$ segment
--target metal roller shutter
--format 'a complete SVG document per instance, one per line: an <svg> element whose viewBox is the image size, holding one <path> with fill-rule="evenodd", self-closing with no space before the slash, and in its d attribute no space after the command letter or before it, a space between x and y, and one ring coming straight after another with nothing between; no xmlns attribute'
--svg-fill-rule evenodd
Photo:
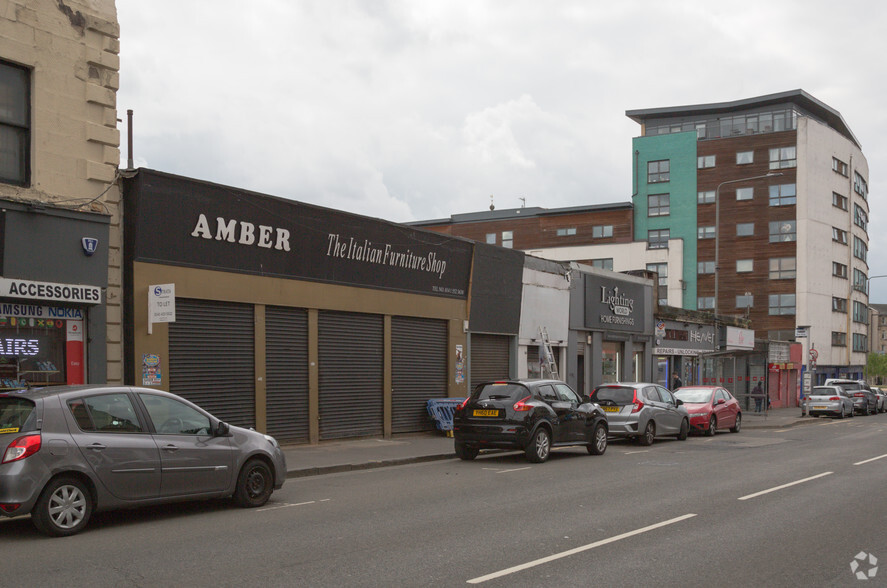
<svg viewBox="0 0 887 588"><path fill-rule="evenodd" d="M498 335L472 334L470 339L471 349L470 379L472 392L476 385L484 381L507 379L510 375L509 364L509 337Z"/></svg>
<svg viewBox="0 0 887 588"><path fill-rule="evenodd" d="M433 398L447 398L447 321L406 317L392 317L392 432L399 433L432 430L434 426L427 413L427 400Z"/></svg>
<svg viewBox="0 0 887 588"><path fill-rule="evenodd" d="M169 379L170 391L192 401L219 418L233 425L244 427L255 427L254 309L252 305L176 298L176 321L169 324Z"/></svg>
<svg viewBox="0 0 887 588"><path fill-rule="evenodd" d="M308 325L307 310L268 306L266 310L265 320L266 342L266 386L267 408L267 432L279 440L292 441L307 441L309 436L308 406L309 400L308 355Z"/></svg>
<svg viewBox="0 0 887 588"><path fill-rule="evenodd" d="M383 431L383 379L384 329L383 316L342 312L320 312L318 317L319 391L320 434L322 439L377 435L381 435Z"/></svg>

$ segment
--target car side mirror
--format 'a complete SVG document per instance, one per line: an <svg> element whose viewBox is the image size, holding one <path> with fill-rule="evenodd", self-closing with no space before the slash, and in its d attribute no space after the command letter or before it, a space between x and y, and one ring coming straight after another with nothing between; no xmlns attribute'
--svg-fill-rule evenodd
<svg viewBox="0 0 887 588"><path fill-rule="evenodd" d="M217 426L215 430L215 436L219 437L228 435L230 430L229 425L226 423L220 421Z"/></svg>
<svg viewBox="0 0 887 588"><path fill-rule="evenodd" d="M725 400L722 398L717 400L717 404L720 405L725 403Z"/></svg>
<svg viewBox="0 0 887 588"><path fill-rule="evenodd" d="M676 402L676 406L680 406L684 404L684 402L680 399L675 399Z"/></svg>

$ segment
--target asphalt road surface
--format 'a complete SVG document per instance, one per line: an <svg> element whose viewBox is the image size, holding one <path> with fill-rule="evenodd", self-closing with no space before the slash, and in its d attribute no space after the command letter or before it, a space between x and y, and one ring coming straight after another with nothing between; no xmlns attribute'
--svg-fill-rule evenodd
<svg viewBox="0 0 887 588"><path fill-rule="evenodd" d="M95 515L86 532L70 538L49 539L37 534L27 519L0 520L0 551L3 555L2 586L404 586L698 586L887 586L887 414L839 421L820 420L814 424L783 430L748 430L686 440L659 440L649 448L613 441L604 456L590 457L583 447L557 450L546 464L528 464L520 453L484 455L472 462L453 460L289 480L264 508L240 509L223 500Z"/></svg>

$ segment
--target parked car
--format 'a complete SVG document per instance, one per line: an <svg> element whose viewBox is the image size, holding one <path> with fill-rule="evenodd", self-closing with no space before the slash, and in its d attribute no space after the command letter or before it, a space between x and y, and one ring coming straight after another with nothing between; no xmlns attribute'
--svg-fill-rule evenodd
<svg viewBox="0 0 887 588"><path fill-rule="evenodd" d="M481 449L492 448L515 449L524 451L528 460L540 464L548 459L551 448L557 446L584 445L591 455L602 455L607 448L608 432L607 417L600 407L581 398L566 383L556 380L508 380L483 383L477 386L472 394L455 409L453 420L454 443L456 455L463 460L473 460Z"/></svg>
<svg viewBox="0 0 887 588"><path fill-rule="evenodd" d="M134 506L186 500L231 497L242 507L265 505L273 490L282 487L286 476L285 456L273 437L224 423L190 402L165 391L131 387L91 386L58 386L0 394L0 514L11 517L29 514L38 530L50 536L67 536L83 531L94 512Z"/></svg>
<svg viewBox="0 0 887 588"><path fill-rule="evenodd" d="M880 413L887 412L887 395L881 388L877 387L871 387L872 392L874 392L878 398L878 412Z"/></svg>
<svg viewBox="0 0 887 588"><path fill-rule="evenodd" d="M855 411L860 414L867 415L876 414L878 401L876 395L871 391L870 386L863 381L859 380L837 379L826 379L825 385L838 385L842 387L854 401Z"/></svg>
<svg viewBox="0 0 887 588"><path fill-rule="evenodd" d="M709 436L714 436L719 429L728 429L732 432L737 433L741 430L741 410L738 402L729 391L722 387L712 386L692 386L680 388L674 392L674 396L682 401L689 414L691 431L702 432Z"/></svg>
<svg viewBox="0 0 887 588"><path fill-rule="evenodd" d="M806 401L807 411L810 416L818 416L822 415L831 416L836 416L842 419L846 416L854 417L854 399L839 385L828 385L826 386L815 386L811 391Z"/></svg>
<svg viewBox="0 0 887 588"><path fill-rule="evenodd" d="M597 386L590 396L592 402L597 403L606 412L611 437L617 437L635 439L642 445L651 445L656 437L674 435L680 440L685 440L689 432L689 414L682 401L675 398L671 392L662 386L650 383L610 383Z"/></svg>

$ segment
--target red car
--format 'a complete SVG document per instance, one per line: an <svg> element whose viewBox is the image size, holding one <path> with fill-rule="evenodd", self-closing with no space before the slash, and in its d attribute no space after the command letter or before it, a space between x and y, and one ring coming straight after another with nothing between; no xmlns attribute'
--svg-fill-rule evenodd
<svg viewBox="0 0 887 588"><path fill-rule="evenodd" d="M681 388L674 392L674 396L682 401L690 416L690 423L691 431L703 432L709 436L713 436L720 429L725 429L729 428L731 432L738 433L741 427L741 410L738 402L729 391L722 387L710 386L691 386Z"/></svg>

